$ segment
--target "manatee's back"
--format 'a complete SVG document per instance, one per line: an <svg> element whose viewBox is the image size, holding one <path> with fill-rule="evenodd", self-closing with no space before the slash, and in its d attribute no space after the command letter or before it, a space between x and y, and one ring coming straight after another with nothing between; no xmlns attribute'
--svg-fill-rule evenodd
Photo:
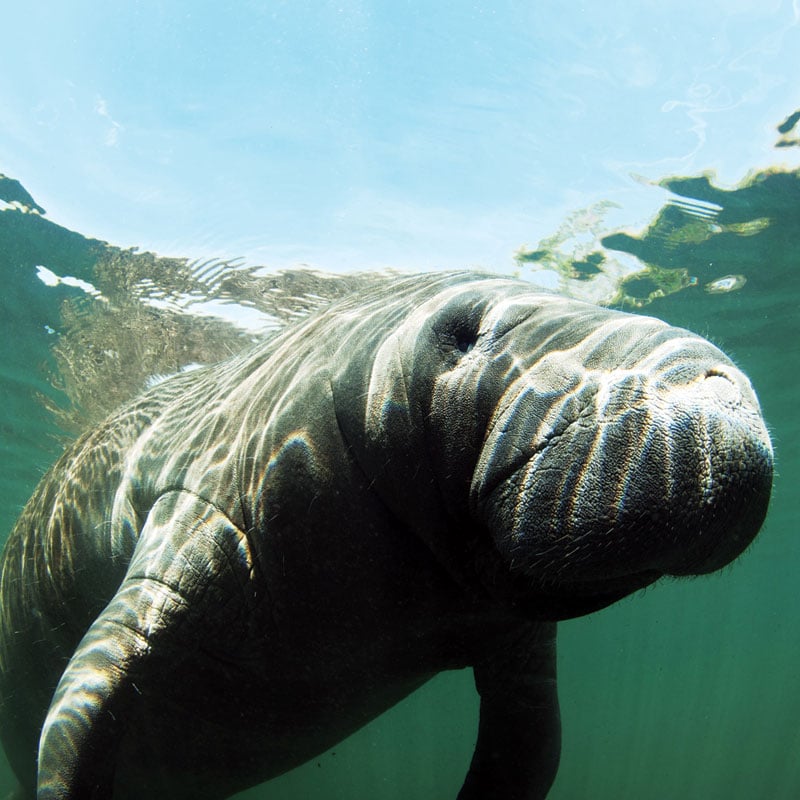
<svg viewBox="0 0 800 800"><path fill-rule="evenodd" d="M0 576L0 738L17 776L33 795L39 732L60 675L81 637L115 591L125 573L140 527L134 508L114 509L114 496L123 471L126 452L150 420L160 412L157 400L140 402L74 443L45 475L18 520L3 551Z"/></svg>
<svg viewBox="0 0 800 800"><path fill-rule="evenodd" d="M149 508L168 481L184 481L188 473L204 473L218 451L205 447L241 424L246 428L251 416L266 418L260 405L246 392L256 388L268 405L271 391L311 357L323 363L332 333L344 329L353 339L384 336L388 325L448 285L481 279L478 274L465 274L402 278L393 283L390 298L384 288L366 297L345 298L330 314L312 317L273 339L222 364L175 377L159 385L69 448L42 480L14 528L2 557L0 581L0 738L16 774L32 798L35 794L37 753L40 730L59 679L83 635L115 593L123 579ZM282 377L276 374L271 356L279 357Z"/></svg>

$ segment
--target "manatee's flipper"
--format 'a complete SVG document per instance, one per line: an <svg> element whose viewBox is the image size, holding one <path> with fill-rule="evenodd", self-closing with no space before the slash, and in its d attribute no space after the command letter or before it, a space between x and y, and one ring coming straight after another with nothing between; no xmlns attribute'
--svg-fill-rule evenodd
<svg viewBox="0 0 800 800"><path fill-rule="evenodd" d="M490 797L506 800L538 800L545 797L555 777L559 762L561 733L556 680L556 624L532 625L524 637L499 650L474 668L476 685L481 698L478 739L468 775L457 800L485 800Z"/></svg>
<svg viewBox="0 0 800 800"><path fill-rule="evenodd" d="M112 797L117 756L123 736L139 711L137 704L146 693L158 691L159 683L175 662L186 662L205 635L217 635L216 621L223 611L220 627L241 628L245 623L235 617L251 603L252 563L247 537L220 511L189 492L173 491L161 497L150 511L125 579L114 597L86 633L64 671L45 720L40 741L38 769L38 800Z"/></svg>

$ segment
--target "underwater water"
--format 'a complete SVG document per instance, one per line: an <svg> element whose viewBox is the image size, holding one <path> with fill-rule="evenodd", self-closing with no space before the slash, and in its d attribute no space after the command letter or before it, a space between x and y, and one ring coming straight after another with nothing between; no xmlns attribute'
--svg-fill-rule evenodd
<svg viewBox="0 0 800 800"><path fill-rule="evenodd" d="M223 26L182 4L136 3L115 19L78 2L71 18L49 4L15 18L18 75L0 75L0 280L0 535L3 540L40 477L67 441L164 374L227 356L327 299L359 290L358 270L474 267L529 279L547 288L664 319L709 337L748 374L760 399L776 452L775 486L766 525L746 554L716 575L660 583L603 611L559 625L559 681L564 746L552 799L796 798L800 793L800 594L797 590L800 457L800 96L797 91L800 15L796 3L710 3L709 19L691 4L666 2L633 10L619 3L597 18L585 9L566 22L559 3L525 16L509 4L473 5L462 17L431 10L423 18L369 4L321 4L308 19L281 3L242 3ZM478 702L469 671L439 677L325 755L240 797L268 800L455 797L469 764L477 729ZM0 765L0 798L13 789L13 777L5 764ZM305 264L330 276L282 273ZM263 98L250 80L260 70Z"/></svg>

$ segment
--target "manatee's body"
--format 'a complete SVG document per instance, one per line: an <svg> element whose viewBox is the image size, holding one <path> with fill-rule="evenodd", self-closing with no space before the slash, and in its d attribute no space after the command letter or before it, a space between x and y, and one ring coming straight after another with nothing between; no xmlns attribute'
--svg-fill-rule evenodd
<svg viewBox="0 0 800 800"><path fill-rule="evenodd" d="M281 773L320 753L401 699L441 670L473 666L482 701L478 745L461 797L543 798L558 768L559 724L555 681L555 621L605 606L666 574L697 574L724 566L746 547L763 521L771 484L772 454L758 405L746 379L716 348L696 336L660 323L533 292L527 284L466 275L405 278L387 291L339 303L240 357L165 381L72 446L45 477L26 507L5 549L0 590L0 733L22 785L40 798L132 797L220 798Z"/></svg>

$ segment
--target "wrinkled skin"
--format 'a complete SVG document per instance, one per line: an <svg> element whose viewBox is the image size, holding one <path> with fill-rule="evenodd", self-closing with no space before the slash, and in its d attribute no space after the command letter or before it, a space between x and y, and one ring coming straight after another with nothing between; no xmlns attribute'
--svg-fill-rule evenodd
<svg viewBox="0 0 800 800"><path fill-rule="evenodd" d="M220 798L279 774L321 753L443 670L472 666L481 700L478 743L459 798L544 798L557 770L560 739L555 667L556 621L598 610L666 575L703 574L724 566L744 551L764 520L771 486L772 451L756 398L746 378L708 341L661 323L534 292L527 284L465 274L401 279L387 291L342 302L232 361L179 376L159 385L72 446L46 476L27 505L5 549L0 590L0 733L24 790L41 798Z"/></svg>

